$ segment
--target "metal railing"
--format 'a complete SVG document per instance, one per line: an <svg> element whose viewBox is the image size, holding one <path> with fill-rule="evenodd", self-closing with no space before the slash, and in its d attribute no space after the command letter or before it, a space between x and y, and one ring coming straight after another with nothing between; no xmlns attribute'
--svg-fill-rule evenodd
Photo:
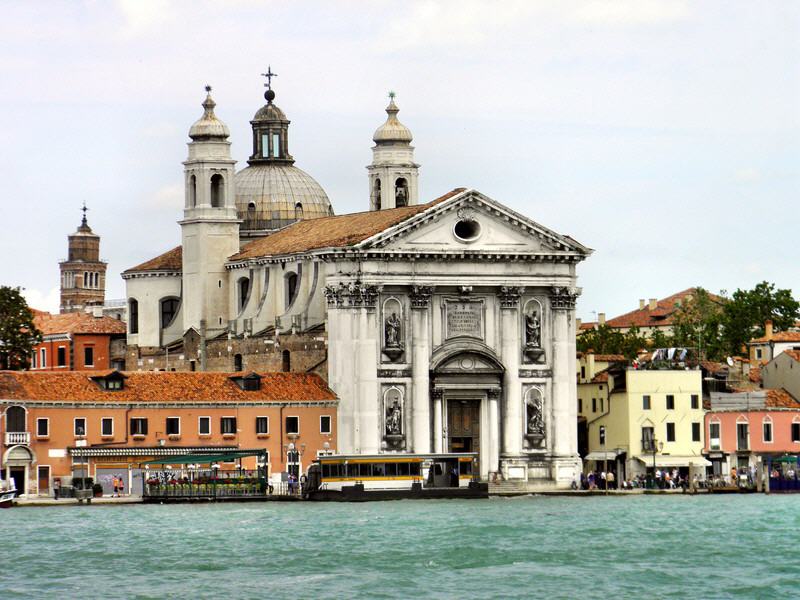
<svg viewBox="0 0 800 600"><path fill-rule="evenodd" d="M274 496L295 496L300 494L300 485L295 484L290 487L287 482L273 483L257 471L238 470L230 472L190 471L151 471L142 474L144 497L159 498L248 498Z"/></svg>
<svg viewBox="0 0 800 600"><path fill-rule="evenodd" d="M30 432L5 432L5 445L30 445Z"/></svg>

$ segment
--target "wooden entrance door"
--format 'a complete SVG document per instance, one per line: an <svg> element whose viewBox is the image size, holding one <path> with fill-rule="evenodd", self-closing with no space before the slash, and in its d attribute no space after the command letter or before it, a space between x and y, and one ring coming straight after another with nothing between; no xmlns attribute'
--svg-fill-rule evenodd
<svg viewBox="0 0 800 600"><path fill-rule="evenodd" d="M480 400L461 400L449 399L447 403L448 441L448 452L462 453L467 452L480 453Z"/></svg>
<svg viewBox="0 0 800 600"><path fill-rule="evenodd" d="M38 466L38 491L40 495L49 495L50 479L50 466Z"/></svg>

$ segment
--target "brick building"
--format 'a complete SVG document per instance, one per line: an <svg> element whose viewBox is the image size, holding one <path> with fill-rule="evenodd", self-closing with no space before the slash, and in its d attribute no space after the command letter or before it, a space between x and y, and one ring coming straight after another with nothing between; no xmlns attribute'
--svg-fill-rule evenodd
<svg viewBox="0 0 800 600"><path fill-rule="evenodd" d="M42 333L42 341L34 347L30 369L36 371L103 370L124 367L126 340L126 326L124 322L110 317L103 316L100 307L95 307L93 313L73 312L54 315L46 312L36 311L34 321L37 327Z"/></svg>
<svg viewBox="0 0 800 600"><path fill-rule="evenodd" d="M122 372L106 370L87 375L79 372L22 372L0 371L0 432L3 444L0 456L0 476L14 479L19 489L30 495L50 495L54 477L65 478L85 473L104 485L114 475L121 475L126 482L125 489L140 494L142 464L148 460L191 453L241 449L267 451L267 467L274 480L289 471L302 472L320 452L335 450L338 399L319 375L291 373L256 374L152 372ZM243 468L256 468L255 457L243 459ZM223 464L221 469L236 467Z"/></svg>

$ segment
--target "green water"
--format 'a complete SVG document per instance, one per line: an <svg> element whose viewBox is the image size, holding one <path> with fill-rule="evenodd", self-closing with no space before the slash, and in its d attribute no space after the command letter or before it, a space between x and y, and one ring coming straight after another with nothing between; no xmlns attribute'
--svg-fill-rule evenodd
<svg viewBox="0 0 800 600"><path fill-rule="evenodd" d="M467 597L498 598L648 598L784 598L800 596L800 496L741 496L597 497L589 498L535 497L473 501L406 501L359 504L272 503L254 504L17 508L0 512L0 598L446 598Z"/></svg>

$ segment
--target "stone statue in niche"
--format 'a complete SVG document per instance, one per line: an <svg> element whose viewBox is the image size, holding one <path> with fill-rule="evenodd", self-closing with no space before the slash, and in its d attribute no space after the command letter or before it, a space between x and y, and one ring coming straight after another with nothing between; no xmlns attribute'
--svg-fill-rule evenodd
<svg viewBox="0 0 800 600"><path fill-rule="evenodd" d="M533 347L541 347L541 324L537 310L533 310L525 316L525 340L526 346Z"/></svg>
<svg viewBox="0 0 800 600"><path fill-rule="evenodd" d="M391 406L387 409L385 422L386 436L400 436L402 432L402 411L398 399L395 398Z"/></svg>
<svg viewBox="0 0 800 600"><path fill-rule="evenodd" d="M386 319L385 326L385 345L387 348L400 347L400 338L401 322L395 311Z"/></svg>
<svg viewBox="0 0 800 600"><path fill-rule="evenodd" d="M543 403L541 397L536 396L527 403L526 426L526 436L533 447L538 448L542 447L545 437L545 431L543 417Z"/></svg>
<svg viewBox="0 0 800 600"><path fill-rule="evenodd" d="M543 363L545 350L542 347L542 329L540 316L538 310L532 309L528 313L524 315L524 327L525 331L524 338L524 347L523 352L528 363Z"/></svg>

